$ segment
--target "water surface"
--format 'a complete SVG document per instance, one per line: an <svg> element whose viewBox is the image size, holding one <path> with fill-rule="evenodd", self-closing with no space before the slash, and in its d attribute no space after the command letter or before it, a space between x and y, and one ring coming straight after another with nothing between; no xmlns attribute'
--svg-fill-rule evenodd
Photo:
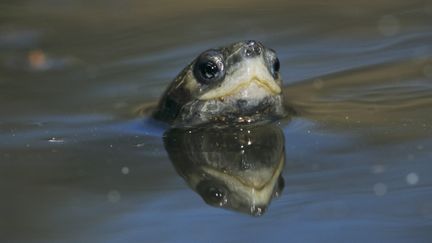
<svg viewBox="0 0 432 243"><path fill-rule="evenodd" d="M432 4L427 1L376 1L369 3L354 1L303 1L287 3L283 1L218 1L208 5L197 1L178 2L162 1L37 1L3 1L0 5L0 240L7 242L81 242L212 241L235 242L248 240L286 242L430 242L432 238L432 116ZM166 153L162 139L163 129L152 125L133 112L142 104L156 100L178 72L203 50L244 39L257 39L278 52L289 104L300 114L282 126L285 138L285 188L281 196L274 200L264 216L257 218L208 206L177 174Z"/></svg>

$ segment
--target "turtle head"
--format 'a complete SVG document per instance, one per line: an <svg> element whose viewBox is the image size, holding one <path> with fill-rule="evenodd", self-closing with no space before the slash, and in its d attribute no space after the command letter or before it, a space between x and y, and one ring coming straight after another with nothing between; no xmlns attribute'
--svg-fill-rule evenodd
<svg viewBox="0 0 432 243"><path fill-rule="evenodd" d="M231 44L225 47L210 49L202 53L189 65L182 71L168 88L160 101L154 117L178 125L193 125L210 122L229 122L250 123L284 116L282 83L279 71L280 64L275 52L256 41L245 41Z"/></svg>

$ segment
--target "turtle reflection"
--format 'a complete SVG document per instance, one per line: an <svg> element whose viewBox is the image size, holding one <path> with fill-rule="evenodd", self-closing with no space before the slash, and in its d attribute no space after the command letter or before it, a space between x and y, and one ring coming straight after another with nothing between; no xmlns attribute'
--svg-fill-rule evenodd
<svg viewBox="0 0 432 243"><path fill-rule="evenodd" d="M254 127L242 126L228 127L224 128L214 127L176 128L167 131L164 136L165 147L175 168L193 190L200 194L203 199L210 205L234 210L257 216L262 215L272 199L280 194L284 186L284 181L281 174L285 163L284 142L284 137L281 129L275 125L263 125Z"/></svg>

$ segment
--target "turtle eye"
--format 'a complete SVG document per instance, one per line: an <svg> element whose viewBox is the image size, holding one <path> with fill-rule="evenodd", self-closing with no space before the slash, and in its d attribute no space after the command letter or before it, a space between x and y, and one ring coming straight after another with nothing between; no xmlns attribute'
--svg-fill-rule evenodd
<svg viewBox="0 0 432 243"><path fill-rule="evenodd" d="M207 61L209 62L201 63L200 63L198 68L202 77L207 80L209 80L214 79L217 75L219 71L219 68L216 63L212 61Z"/></svg>
<svg viewBox="0 0 432 243"><path fill-rule="evenodd" d="M276 56L276 60L275 58L273 65L273 69L274 73L278 73L280 69L280 62L278 58Z"/></svg>
<svg viewBox="0 0 432 243"><path fill-rule="evenodd" d="M205 52L198 57L195 63L193 70L194 75L198 82L202 84L209 84L215 81L223 80L225 73L222 55L218 51L214 50L210 50Z"/></svg>
<svg viewBox="0 0 432 243"><path fill-rule="evenodd" d="M266 60L268 67L269 71L274 78L277 79L279 76L280 66L280 62L277 56L275 51L271 49L266 49Z"/></svg>
<svg viewBox="0 0 432 243"><path fill-rule="evenodd" d="M225 186L222 185L214 181L208 180L206 180L199 183L196 188L197 191L207 203L208 203L215 206L222 206L226 204L227 202L228 191Z"/></svg>
<svg viewBox="0 0 432 243"><path fill-rule="evenodd" d="M280 69L280 62L278 58L277 57L273 60L272 69L272 73L275 78L277 77Z"/></svg>
<svg viewBox="0 0 432 243"><path fill-rule="evenodd" d="M223 202L225 195L224 191L218 188L214 187L208 187L205 193L208 200L216 204L223 204Z"/></svg>

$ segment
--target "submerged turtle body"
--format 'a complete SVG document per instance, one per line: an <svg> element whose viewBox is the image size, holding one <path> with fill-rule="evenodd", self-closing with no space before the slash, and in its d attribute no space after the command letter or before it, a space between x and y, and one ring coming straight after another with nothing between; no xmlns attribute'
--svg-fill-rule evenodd
<svg viewBox="0 0 432 243"><path fill-rule="evenodd" d="M175 126L186 126L213 122L232 123L250 123L274 119L286 116L286 110L284 106L281 78L279 72L279 61L274 51L265 47L257 41L246 41L232 44L225 47L208 50L202 53L178 75L165 92L158 105L153 115L156 119L166 122Z"/></svg>

